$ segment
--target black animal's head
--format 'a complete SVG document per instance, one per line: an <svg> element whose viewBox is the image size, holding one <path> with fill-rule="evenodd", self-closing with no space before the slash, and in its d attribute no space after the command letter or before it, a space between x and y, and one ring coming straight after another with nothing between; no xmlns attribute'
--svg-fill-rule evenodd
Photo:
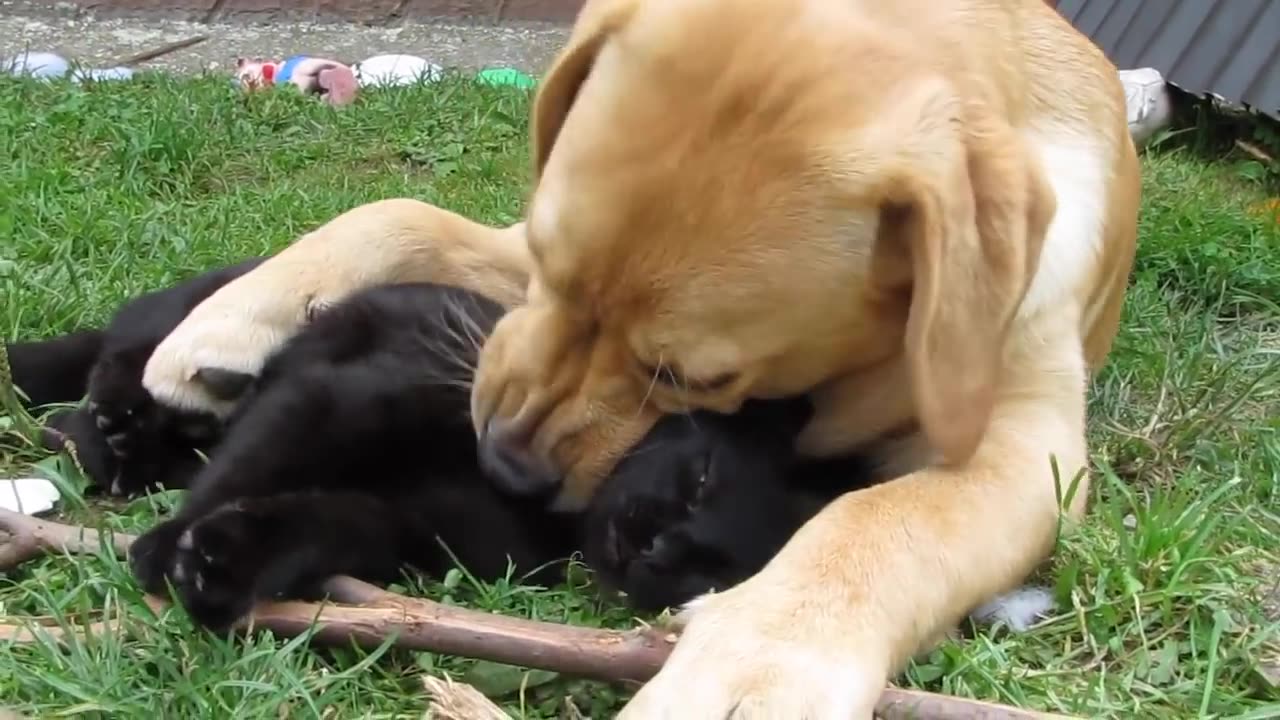
<svg viewBox="0 0 1280 720"><path fill-rule="evenodd" d="M664 417L616 467L594 496L585 518L584 558L605 587L624 592L633 606L647 610L675 607L707 591L727 589L762 568L819 505L788 484L789 474L796 463L793 442L812 412L807 399L752 401L732 416L702 411Z"/></svg>

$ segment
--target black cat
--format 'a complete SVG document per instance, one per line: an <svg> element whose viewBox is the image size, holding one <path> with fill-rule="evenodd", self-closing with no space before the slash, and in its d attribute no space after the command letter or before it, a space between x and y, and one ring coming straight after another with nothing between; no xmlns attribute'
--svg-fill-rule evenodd
<svg viewBox="0 0 1280 720"><path fill-rule="evenodd" d="M807 398L749 401L734 415L722 415L704 411L665 417L622 459L594 496L584 518L583 558L602 586L625 593L630 605L646 611L678 606L707 591L727 589L760 570L807 520L840 495L880 481L872 464L859 455L820 460L802 459L792 450L796 438L813 413Z"/></svg>
<svg viewBox="0 0 1280 720"><path fill-rule="evenodd" d="M167 579L198 623L220 629L243 615L256 600L273 596L310 597L325 578L342 573L380 582L394 578L405 564L438 576L458 562L480 579L495 580L511 570L536 582L554 582L575 549L596 560L605 586L622 590L643 606L677 603L714 587L724 587L756 570L825 499L821 494L790 489L788 473L794 465L791 442L809 413L807 400L758 402L734 417L705 413L664 418L609 479L589 509L585 534L581 517L547 511L547 499L505 496L482 476L469 411L469 385L478 350L504 309L468 291L431 284L379 286L356 294L319 315L266 362L178 512L142 536L129 552L134 573L147 591L164 592ZM669 472L702 467L707 479L702 485L685 482L691 475Z"/></svg>
<svg viewBox="0 0 1280 720"><path fill-rule="evenodd" d="M266 258L256 258L198 275L167 288L139 295L120 306L105 329L81 331L49 340L11 343L7 345L14 382L29 396L29 406L77 402L88 396L83 406L49 416L43 444L50 449L61 449L66 438L72 440L90 482L114 495L131 495L160 486L181 487L202 463L199 452L207 452L221 432L221 423L211 415L178 411L156 404L141 383L145 365L156 346L202 301L222 286L258 266Z"/></svg>

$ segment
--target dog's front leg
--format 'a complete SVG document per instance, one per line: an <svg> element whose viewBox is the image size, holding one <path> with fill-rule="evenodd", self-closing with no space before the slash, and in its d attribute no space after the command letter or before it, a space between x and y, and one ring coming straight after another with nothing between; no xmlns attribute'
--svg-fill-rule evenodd
<svg viewBox="0 0 1280 720"><path fill-rule="evenodd" d="M887 679L982 602L1021 583L1054 545L1061 510L1050 457L1055 459L1064 486L1078 477L1069 513L1079 515L1086 495L1084 426L1085 372L1077 338L1046 332L1021 334L1023 345L1011 352L991 422L975 455L963 467L927 469L841 498L808 523L766 568L737 587L693 602L686 612L686 629L665 668L641 690L619 716L625 720L657 718L805 718L809 720L867 719Z"/></svg>
<svg viewBox="0 0 1280 720"><path fill-rule="evenodd" d="M378 285L403 282L434 282L474 290L507 307L522 302L529 275L529 261L522 222L505 229L488 227L441 208L411 199L390 199L358 206L302 237L252 271L225 285L196 307L155 349L146 367L142 383L161 405L228 414L248 382L258 373L268 356L299 330L309 317L361 290Z"/></svg>

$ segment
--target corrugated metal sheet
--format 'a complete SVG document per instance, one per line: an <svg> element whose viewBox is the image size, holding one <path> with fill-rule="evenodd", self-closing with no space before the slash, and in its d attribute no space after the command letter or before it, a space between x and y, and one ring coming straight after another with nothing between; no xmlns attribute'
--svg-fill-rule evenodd
<svg viewBox="0 0 1280 720"><path fill-rule="evenodd" d="M1120 69L1152 67L1160 71L1167 80L1192 93L1214 93L1233 102L1246 104L1272 115L1280 111L1280 0L1057 0L1058 11L1099 45Z"/></svg>

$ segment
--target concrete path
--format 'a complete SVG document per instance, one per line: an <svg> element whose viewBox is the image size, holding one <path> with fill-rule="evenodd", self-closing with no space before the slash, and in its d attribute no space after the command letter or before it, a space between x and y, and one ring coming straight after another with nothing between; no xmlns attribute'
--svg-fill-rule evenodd
<svg viewBox="0 0 1280 720"><path fill-rule="evenodd" d="M96 18L79 14L74 6L42 0L0 0L0 57L8 57L24 50L56 52L92 67L104 67L132 54L196 35L210 35L208 41L149 62L143 66L190 73L205 70L231 71L237 57L283 58L300 52L350 63L379 53L407 53L421 56L444 67L471 70L498 64L540 74L568 35L568 29L562 26L505 23L501 26L416 23L393 27L291 22L260 24L229 22L210 25L158 18L140 19Z"/></svg>

